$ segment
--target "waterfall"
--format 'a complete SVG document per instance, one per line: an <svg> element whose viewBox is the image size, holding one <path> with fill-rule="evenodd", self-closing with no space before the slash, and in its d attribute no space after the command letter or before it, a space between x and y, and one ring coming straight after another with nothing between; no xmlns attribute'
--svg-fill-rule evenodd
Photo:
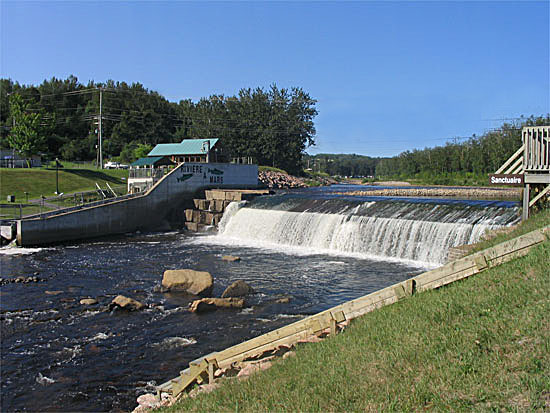
<svg viewBox="0 0 550 413"><path fill-rule="evenodd" d="M364 255L368 257L413 261L426 266L435 266L445 263L449 248L478 241L487 229L493 229L512 224L518 221L518 208L487 206L472 204L441 204L397 201L353 202L336 199L295 199L266 197L250 204L242 203L233 203L228 207L220 224L218 237L224 239L239 240L248 245L263 245L267 244L301 248L320 253Z"/></svg>

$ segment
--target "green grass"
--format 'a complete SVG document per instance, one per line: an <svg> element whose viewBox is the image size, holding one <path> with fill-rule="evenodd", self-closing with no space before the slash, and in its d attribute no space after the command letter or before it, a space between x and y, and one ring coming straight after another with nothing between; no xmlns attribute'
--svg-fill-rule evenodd
<svg viewBox="0 0 550 413"><path fill-rule="evenodd" d="M269 171L273 172L277 172L285 174L289 174L286 171L275 167L265 166L259 166L258 169L261 172Z"/></svg>
<svg viewBox="0 0 550 413"><path fill-rule="evenodd" d="M542 227L550 225L550 209L545 209L531 216L528 220L524 221L513 227L500 231L496 230L495 235L485 240L475 244L471 250L469 250L469 254L486 249L510 239L517 237Z"/></svg>
<svg viewBox="0 0 550 413"><path fill-rule="evenodd" d="M277 361L271 369L256 374L246 381L229 380L220 388L212 393L199 395L196 399L185 399L163 412L198 411L306 411L310 412L339 411L547 411L550 407L550 272L550 241L546 241L525 256L438 290L424 292L356 319L345 332L317 344L303 345L297 349L297 357ZM529 225L539 226L545 223L545 217L536 223Z"/></svg>
<svg viewBox="0 0 550 413"><path fill-rule="evenodd" d="M6 202L7 195L16 195L16 202L25 202L26 197L24 192L28 192L28 199L33 199L38 198L42 195L47 196L54 196L56 189L56 170L51 168L0 168L0 202ZM125 184L127 181L120 178L128 178L128 170L98 170L92 167L88 168L83 168L81 164L77 167L59 169L59 190L65 194L69 193L87 191L96 189L95 185L96 181L102 188L106 188L106 181L112 186ZM61 162L65 165L72 166L70 163Z"/></svg>

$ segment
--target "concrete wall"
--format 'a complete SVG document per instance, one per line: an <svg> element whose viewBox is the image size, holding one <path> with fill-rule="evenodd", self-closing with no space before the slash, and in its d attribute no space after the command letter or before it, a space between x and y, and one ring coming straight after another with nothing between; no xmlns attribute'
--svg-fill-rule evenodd
<svg viewBox="0 0 550 413"><path fill-rule="evenodd" d="M116 200L106 204L64 212L51 216L17 221L17 243L21 246L28 246L54 243L58 242L145 230L159 230L167 226L166 218L174 211L180 209L185 200L191 200L197 191L212 188L255 188L258 184L258 169L256 165L186 163L180 165L169 174L163 177L156 185L143 195L128 199Z"/></svg>

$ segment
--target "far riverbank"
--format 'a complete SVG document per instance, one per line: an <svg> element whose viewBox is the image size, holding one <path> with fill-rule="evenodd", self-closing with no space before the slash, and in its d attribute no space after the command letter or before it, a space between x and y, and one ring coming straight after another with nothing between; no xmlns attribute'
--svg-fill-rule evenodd
<svg viewBox="0 0 550 413"><path fill-rule="evenodd" d="M383 188L365 187L365 189L347 192L335 192L335 194L340 194L350 196L391 196L414 197L443 197L456 198L479 199L507 199L512 200L521 198L522 188L494 188L472 187L399 187L391 185L392 187Z"/></svg>

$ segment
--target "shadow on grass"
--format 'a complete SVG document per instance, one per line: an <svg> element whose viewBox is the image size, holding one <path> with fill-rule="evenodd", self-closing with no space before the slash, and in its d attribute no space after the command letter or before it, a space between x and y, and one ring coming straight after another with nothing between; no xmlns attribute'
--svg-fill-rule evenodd
<svg viewBox="0 0 550 413"><path fill-rule="evenodd" d="M72 169L60 168L59 170L79 176L83 178L99 181L99 180L119 184L124 182L119 178L111 176L102 172L89 170L85 169ZM47 170L54 170L56 169L51 167Z"/></svg>

